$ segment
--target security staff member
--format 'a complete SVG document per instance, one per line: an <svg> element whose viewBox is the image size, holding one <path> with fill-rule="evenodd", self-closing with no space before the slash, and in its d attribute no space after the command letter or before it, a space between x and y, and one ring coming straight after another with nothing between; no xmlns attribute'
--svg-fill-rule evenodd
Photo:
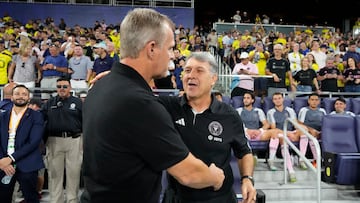
<svg viewBox="0 0 360 203"><path fill-rule="evenodd" d="M46 141L49 182L50 202L57 203L64 202L63 197L63 186L64 166L66 170L66 198L67 202L78 202L78 198L80 177L80 172L82 161L82 148L81 144L82 122L82 102L79 98L72 96L70 92L71 88L69 79L59 78L57 81L57 96L50 98L44 106L42 110L45 116L46 122L47 120L46 127L47 143Z"/></svg>

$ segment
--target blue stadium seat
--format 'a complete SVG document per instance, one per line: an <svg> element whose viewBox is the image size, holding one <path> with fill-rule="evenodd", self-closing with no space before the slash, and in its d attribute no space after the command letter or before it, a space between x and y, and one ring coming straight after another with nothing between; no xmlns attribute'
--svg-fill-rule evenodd
<svg viewBox="0 0 360 203"><path fill-rule="evenodd" d="M227 104L231 105L231 100L230 96L224 95L222 97L223 102Z"/></svg>
<svg viewBox="0 0 360 203"><path fill-rule="evenodd" d="M262 108L265 114L272 108L274 107L274 103L272 102L272 98L268 97L264 97L263 105ZM284 106L288 107L292 107L292 100L289 98L284 98Z"/></svg>
<svg viewBox="0 0 360 203"><path fill-rule="evenodd" d="M334 182L338 184L347 185L352 185L356 184L360 182L360 173L357 171L360 171L360 155L359 150L357 144L357 131L359 131L360 126L356 126L356 123L360 123L360 121L355 122L355 118L350 116L342 115L327 115L323 117L322 126L322 140L321 144L324 157L325 172L325 176L333 176Z"/></svg>
<svg viewBox="0 0 360 203"><path fill-rule="evenodd" d="M351 98L350 100L351 106L351 110L354 114L359 115L360 113L360 97L356 97L358 98Z"/></svg>
<svg viewBox="0 0 360 203"><path fill-rule="evenodd" d="M295 97L293 103L293 108L296 114L298 115L299 112L302 107L308 106L308 97Z"/></svg>
<svg viewBox="0 0 360 203"><path fill-rule="evenodd" d="M236 109L240 107L243 107L243 96L235 96L231 99L232 101L231 102L232 106ZM262 106L261 101L261 97L255 97L255 101L253 106L259 108L263 107Z"/></svg>

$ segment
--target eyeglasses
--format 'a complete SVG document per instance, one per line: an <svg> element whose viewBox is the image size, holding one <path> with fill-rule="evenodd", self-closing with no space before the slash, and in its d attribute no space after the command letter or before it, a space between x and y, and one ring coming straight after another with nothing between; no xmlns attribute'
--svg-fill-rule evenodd
<svg viewBox="0 0 360 203"><path fill-rule="evenodd" d="M21 67L24 68L25 68L25 62L23 62Z"/></svg>
<svg viewBox="0 0 360 203"><path fill-rule="evenodd" d="M56 87L58 88L67 89L68 87L68 85L57 85Z"/></svg>

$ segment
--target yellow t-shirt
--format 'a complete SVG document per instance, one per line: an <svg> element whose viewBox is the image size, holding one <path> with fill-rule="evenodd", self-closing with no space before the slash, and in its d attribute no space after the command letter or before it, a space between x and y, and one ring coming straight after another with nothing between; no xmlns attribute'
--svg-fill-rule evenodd
<svg viewBox="0 0 360 203"><path fill-rule="evenodd" d="M8 67L12 59L12 53L10 51L6 50L5 50L0 53L0 84L3 85L8 83Z"/></svg>
<svg viewBox="0 0 360 203"><path fill-rule="evenodd" d="M255 58L254 54L255 56L255 50L253 50L249 52L249 57L252 58L253 58L252 63L256 64L256 65L258 69L258 74L261 75L266 75L265 70L266 72L266 66L267 60L264 53L263 52L259 53L259 54L258 58L257 55ZM268 55L270 55L269 52ZM267 52L266 50L265 52Z"/></svg>
<svg viewBox="0 0 360 203"><path fill-rule="evenodd" d="M340 72L343 73L344 71L344 64L340 62L337 64L336 65L337 67ZM344 87L345 85L345 84L342 80L338 79L337 82L337 86L340 87Z"/></svg>

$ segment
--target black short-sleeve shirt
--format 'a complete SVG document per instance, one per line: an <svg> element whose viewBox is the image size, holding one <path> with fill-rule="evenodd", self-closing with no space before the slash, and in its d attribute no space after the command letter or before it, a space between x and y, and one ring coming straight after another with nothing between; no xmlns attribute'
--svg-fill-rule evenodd
<svg viewBox="0 0 360 203"><path fill-rule="evenodd" d="M230 165L231 151L232 149L235 156L240 159L246 154L251 153L251 149L245 136L242 121L238 113L230 106L217 100L212 97L212 103L208 109L201 113L195 114L192 109L187 103L186 95L182 97L158 97L172 116L172 121L181 135L182 139L193 155L203 161L208 165L214 163L219 167L223 169L225 174L225 179L222 188L216 192L212 187L201 189L194 189L181 185L173 180L179 193L183 199L193 200L207 200L227 193L232 190L233 181L233 176Z"/></svg>
<svg viewBox="0 0 360 203"><path fill-rule="evenodd" d="M111 73L100 80L90 90L84 105L83 125L84 139L84 152L83 169L85 185L82 202L99 202L144 203L158 203L161 189L161 179L162 171L186 158L190 152L182 141L172 122L169 114L154 95L145 80L133 69L123 64L115 63Z"/></svg>
<svg viewBox="0 0 360 203"><path fill-rule="evenodd" d="M321 90L324 91L337 92L338 90L337 83L337 79L335 78L327 78L321 81ZM327 74L335 74L340 75L340 71L337 68L333 67L324 67L318 71L318 75L321 76L323 76Z"/></svg>
<svg viewBox="0 0 360 203"><path fill-rule="evenodd" d="M280 81L281 82L274 82L274 79L272 78L268 79L268 85L269 87L280 88L286 88L286 82L285 84L286 76L287 72L290 71L290 64L288 60L283 58L282 59L270 58L267 63L266 68L267 69L272 73L277 75L279 77Z"/></svg>

